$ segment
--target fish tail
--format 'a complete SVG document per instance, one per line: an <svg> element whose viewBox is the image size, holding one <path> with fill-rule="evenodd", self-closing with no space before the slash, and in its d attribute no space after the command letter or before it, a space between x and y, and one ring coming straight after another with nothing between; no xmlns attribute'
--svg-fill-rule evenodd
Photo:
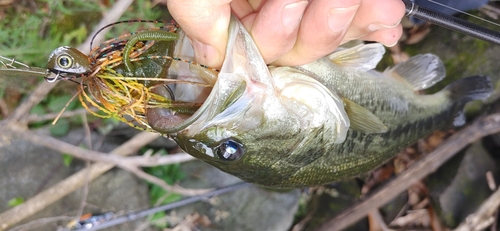
<svg viewBox="0 0 500 231"><path fill-rule="evenodd" d="M470 101L477 100L484 100L492 94L493 88L491 80L488 76L470 76L461 79L452 83L444 89L447 90L451 93L450 98L456 102L460 102L464 104Z"/></svg>
<svg viewBox="0 0 500 231"><path fill-rule="evenodd" d="M477 100L484 100L488 98L493 92L493 88L491 80L488 76L470 76L461 79L450 84L444 90L450 91L450 97L452 101L454 101L457 107L458 111L453 123L456 126L462 126L465 122L465 117L463 111L463 107L467 102Z"/></svg>

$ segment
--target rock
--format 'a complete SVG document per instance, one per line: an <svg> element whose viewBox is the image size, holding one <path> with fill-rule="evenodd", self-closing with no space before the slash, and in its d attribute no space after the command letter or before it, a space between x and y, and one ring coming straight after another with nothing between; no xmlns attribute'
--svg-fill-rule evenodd
<svg viewBox="0 0 500 231"><path fill-rule="evenodd" d="M61 154L46 148L34 145L27 141L13 137L9 137L9 145L0 146L0 213L9 209L8 204L9 200L16 197L27 199L48 188L79 170L84 166L80 161L76 161L69 167L64 166ZM117 214L149 207L149 203L147 185L130 173L120 169L113 169L97 179L88 186L89 191L86 201L85 213L90 212L94 213L111 212ZM62 216L72 217L76 215L82 202L84 190L80 189L21 222L21 224L43 218ZM36 230L48 230L52 231L67 224L69 220L62 220L45 224L40 221L35 223ZM64 140L74 144L82 141L84 132L78 129L65 136ZM126 224L113 227L105 230L134 230L144 220L137 220ZM119 145L105 142L100 150L109 151ZM94 143L101 137L93 133Z"/></svg>
<svg viewBox="0 0 500 231"><path fill-rule="evenodd" d="M298 222L299 222L309 215L311 216L309 221L304 224L304 230L314 230L320 227L324 223L344 211L358 201L361 195L361 187L359 183L356 179L348 179L339 182L308 190L308 194L304 193L303 198L306 202L300 205L305 208L300 210L303 212L298 217ZM368 230L368 223L366 218L365 218L358 221L343 230L350 231Z"/></svg>
<svg viewBox="0 0 500 231"><path fill-rule="evenodd" d="M292 224L295 213L298 208L299 190L279 191L275 191L255 186L250 186L205 201L182 207L167 213L172 219L170 220L172 225L183 225L181 221L185 221L194 216L205 216L205 224L200 224L196 227L200 230L273 230L278 231L283 230L288 230ZM181 186L189 188L201 188L220 187L236 183L241 181L237 178L221 171L207 164L200 161L192 161L181 165L182 171L190 175L181 182Z"/></svg>
<svg viewBox="0 0 500 231"><path fill-rule="evenodd" d="M474 213L484 200L492 194L492 190L488 186L486 178L486 172L491 171L495 179L500 179L500 170L495 159L485 150L481 142L476 142L463 152L456 155L441 167L433 174L428 177L427 184L432 205L438 215L444 224L451 228L455 227L466 218L469 214Z"/></svg>

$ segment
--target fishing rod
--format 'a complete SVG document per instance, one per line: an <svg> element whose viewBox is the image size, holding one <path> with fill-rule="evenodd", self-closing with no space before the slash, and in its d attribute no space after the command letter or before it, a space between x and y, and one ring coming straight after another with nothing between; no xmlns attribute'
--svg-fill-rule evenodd
<svg viewBox="0 0 500 231"><path fill-rule="evenodd" d="M408 0L402 0L406 7L406 16L411 16L434 24L451 30L471 36L485 41L500 45L500 33L459 18L455 17L449 15L416 5L415 3Z"/></svg>
<svg viewBox="0 0 500 231"><path fill-rule="evenodd" d="M156 207L136 212L132 212L122 216L106 221L92 227L84 227L74 230L77 231L88 231L99 230L120 224L141 218L155 213L164 211L169 210L180 207L212 197L227 193L246 187L251 186L251 184L246 182L241 182L221 188L199 195L191 197L175 202L161 206Z"/></svg>

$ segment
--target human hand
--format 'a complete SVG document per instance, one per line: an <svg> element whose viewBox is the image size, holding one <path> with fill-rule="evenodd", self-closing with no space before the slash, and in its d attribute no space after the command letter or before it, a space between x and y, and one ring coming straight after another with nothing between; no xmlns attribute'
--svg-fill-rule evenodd
<svg viewBox="0 0 500 231"><path fill-rule="evenodd" d="M170 12L190 39L195 51L197 62L213 67L220 67L224 59L226 45L228 37L228 28L231 11L237 16L252 36L266 62L275 65L299 65L311 62L331 53L340 45L346 42L357 39L379 42L387 46L395 45L403 32L399 23L405 12L405 6L401 0L315 0L309 1L285 0L170 0L166 2Z"/></svg>

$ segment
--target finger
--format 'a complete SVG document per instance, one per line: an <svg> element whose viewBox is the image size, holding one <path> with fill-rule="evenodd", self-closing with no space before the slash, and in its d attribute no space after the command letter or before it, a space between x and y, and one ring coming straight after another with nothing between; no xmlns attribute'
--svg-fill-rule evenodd
<svg viewBox="0 0 500 231"><path fill-rule="evenodd" d="M352 23L345 36L344 41L347 41L362 38L375 31L388 29L397 28L401 20L405 13L405 7L403 2L399 0L379 0L375 1L369 0L363 0L363 1Z"/></svg>
<svg viewBox="0 0 500 231"><path fill-rule="evenodd" d="M231 10L229 5L230 0L169 0L167 5L172 16L179 24L191 41L195 52L196 61L205 65L213 67L220 67L223 62L227 40L230 15Z"/></svg>
<svg viewBox="0 0 500 231"><path fill-rule="evenodd" d="M381 43L386 46L389 47L396 45L402 35L403 30L401 25L395 26L397 27L386 29L378 30L367 35L359 38L359 39L367 41L373 41Z"/></svg>
<svg viewBox="0 0 500 231"><path fill-rule="evenodd" d="M239 19L256 12L255 7L254 9L254 4L258 5L261 1L259 0L259 2L243 0L233 0L230 5L231 5L231 9L233 14Z"/></svg>
<svg viewBox="0 0 500 231"><path fill-rule="evenodd" d="M266 2L259 2L262 4L253 4L252 7L257 7L258 12L249 14L241 18L241 21L249 31L257 45L266 63L270 63L285 54L293 48L298 31L301 18L308 4L308 1L288 0L271 0Z"/></svg>
<svg viewBox="0 0 500 231"><path fill-rule="evenodd" d="M288 53L274 62L273 64L280 65L299 65L311 62L320 58L334 51L340 43L344 35L359 7L360 0L345 0L341 1L321 0L315 0L310 3L303 17L301 22L297 40L292 50Z"/></svg>

